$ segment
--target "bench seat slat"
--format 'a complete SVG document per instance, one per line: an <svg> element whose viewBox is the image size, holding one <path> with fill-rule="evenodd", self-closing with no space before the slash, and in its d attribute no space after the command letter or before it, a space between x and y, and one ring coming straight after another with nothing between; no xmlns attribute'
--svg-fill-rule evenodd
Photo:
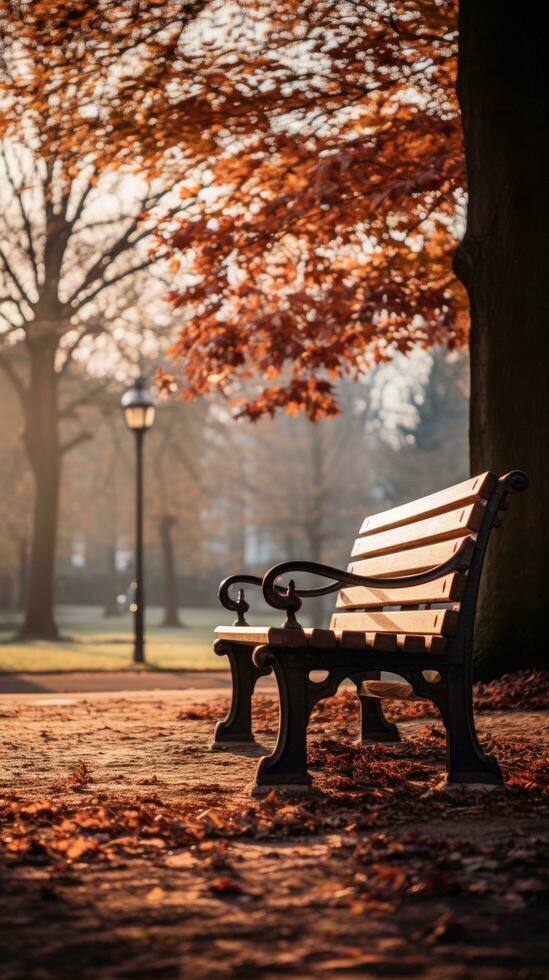
<svg viewBox="0 0 549 980"><path fill-rule="evenodd" d="M457 611L445 609L436 610L409 610L390 612L375 611L371 612L346 612L333 614L331 624L332 629L373 631L381 633L432 634L451 636L456 631L459 615Z"/></svg>
<svg viewBox="0 0 549 980"><path fill-rule="evenodd" d="M457 573L452 574L425 584L409 588L391 589L369 589L360 586L343 588L338 594L337 607L350 609L357 608L378 608L385 605L400 605L458 601L462 597L466 582L466 576Z"/></svg>
<svg viewBox="0 0 549 980"><path fill-rule="evenodd" d="M424 571L437 566L451 559L466 540L468 536L464 536L452 540L410 549L401 552L354 561L348 567L348 571L353 572L359 575L384 578L409 575Z"/></svg>
<svg viewBox="0 0 549 980"><path fill-rule="evenodd" d="M462 536L468 532L477 532L480 528L485 510L484 504L478 501L475 503L428 519L357 538L354 543L351 556L357 558L399 552L410 547L430 544Z"/></svg>
<svg viewBox="0 0 549 980"><path fill-rule="evenodd" d="M336 634L339 638L339 644L341 648L349 648L356 649L361 647L392 652L398 652L414 654L428 653L437 656L444 654L447 643L445 636L433 635L426 635L378 633L375 640L375 646L367 638L372 637L371 633L358 630L335 630Z"/></svg>
<svg viewBox="0 0 549 980"><path fill-rule="evenodd" d="M215 634L218 639L257 645L268 644L277 646L300 647L334 648L341 644L341 632L333 629L301 628L286 629L282 627L250 627L216 627ZM378 649L388 651L396 651L398 647L396 636L392 637L382 633L378 636L375 632L362 630L353 634L354 640L342 644L348 647Z"/></svg>
<svg viewBox="0 0 549 980"><path fill-rule="evenodd" d="M361 687L361 693L368 696L380 699L415 700L422 700L414 692L412 686L408 682L402 681L363 681Z"/></svg>
<svg viewBox="0 0 549 980"><path fill-rule="evenodd" d="M367 517L361 526L360 533L364 535L400 526L473 503L480 498L487 499L491 494L498 479L492 472L486 472L478 476L420 499L410 502L398 507Z"/></svg>
<svg viewBox="0 0 549 980"><path fill-rule="evenodd" d="M403 648L404 652L413 653L421 653L425 650L432 655L440 655L445 652L447 641L446 637L437 635L425 636L414 635L410 634L404 638Z"/></svg>
<svg viewBox="0 0 549 980"><path fill-rule="evenodd" d="M334 647L338 645L338 639L333 629L290 628L268 626L264 627L244 626L220 626L215 629L216 638L235 642L252 643L256 645L267 644L280 646L299 647L313 645L319 647Z"/></svg>
<svg viewBox="0 0 549 980"><path fill-rule="evenodd" d="M354 649L390 652L443 654L446 646L446 638L439 635L422 635L373 632L368 630L316 629L288 629L273 627L218 627L215 631L216 639L258 645L269 644L274 646L332 648Z"/></svg>
<svg viewBox="0 0 549 980"><path fill-rule="evenodd" d="M369 631L348 629L350 630L334 630L334 635L337 637L338 645L347 649L371 649L382 650L388 652L396 652L399 648L397 635L393 633L380 633L376 634Z"/></svg>

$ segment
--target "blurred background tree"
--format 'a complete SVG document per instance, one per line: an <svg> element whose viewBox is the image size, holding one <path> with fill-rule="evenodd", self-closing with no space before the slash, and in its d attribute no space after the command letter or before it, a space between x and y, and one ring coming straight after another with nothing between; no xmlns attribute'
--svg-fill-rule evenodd
<svg viewBox="0 0 549 980"><path fill-rule="evenodd" d="M396 505L408 497L430 491L432 485L462 479L467 471L467 358L436 349L377 368L363 383L341 382L338 397L345 411L335 419L313 424L303 417L282 415L254 423L236 422L224 405L205 400L189 403L161 402L145 454L147 514L146 518L147 600L163 609L162 618L170 626L181 620L180 607L215 606L218 581L229 571L247 567L259 573L284 556L314 555L316 559L338 564L347 562L349 546L365 513ZM108 616L118 612L117 596L127 594L133 577L133 451L119 408L120 390L116 383L101 388L84 374L65 390L69 399L88 384L94 392L79 408L79 426L93 434L93 441L81 441L66 458L61 481L58 559L55 594L57 603L100 606ZM21 440L24 416L8 381L0 377L0 396L5 407L0 448L4 545L2 556L0 602L5 609L16 609L24 594L25 552L19 542L28 542L32 512L32 482ZM318 623L329 612L319 604L311 612Z"/></svg>
<svg viewBox="0 0 549 980"><path fill-rule="evenodd" d="M24 446L32 469L35 491L23 636L55 639L57 632L53 610L53 583L62 457L91 436L91 430L78 425L84 405L93 402L106 385L105 366L112 377L113 359L122 347L132 349L131 334L147 345L147 332L158 338L169 319L168 309L158 310L165 285L151 274L144 278L140 274L158 264L162 256L150 251L152 221L144 215L166 197L166 191L136 178L113 173L101 179L92 156L79 157L75 146L70 155L40 145L36 121L23 114L3 142L0 156L1 190L0 301L0 367L19 399L24 417ZM152 330L147 320L147 309L157 300ZM35 135L24 140L29 127Z"/></svg>

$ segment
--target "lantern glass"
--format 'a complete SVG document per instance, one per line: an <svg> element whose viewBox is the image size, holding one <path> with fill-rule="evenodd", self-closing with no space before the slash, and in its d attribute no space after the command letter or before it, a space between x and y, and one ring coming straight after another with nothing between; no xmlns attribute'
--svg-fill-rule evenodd
<svg viewBox="0 0 549 980"><path fill-rule="evenodd" d="M151 405L147 406L131 405L124 408L124 414L126 423L129 429L134 430L142 430L151 428L154 422L156 411L155 406Z"/></svg>
<svg viewBox="0 0 549 980"><path fill-rule="evenodd" d="M155 420L156 408L154 401L150 393L146 390L144 379L138 378L134 386L123 395L121 404L127 426L130 430L138 432L147 430L151 428Z"/></svg>

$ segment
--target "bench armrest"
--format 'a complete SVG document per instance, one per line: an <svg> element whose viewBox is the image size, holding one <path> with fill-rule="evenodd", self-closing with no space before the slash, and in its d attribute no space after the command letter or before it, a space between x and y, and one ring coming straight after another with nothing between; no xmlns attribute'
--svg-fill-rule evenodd
<svg viewBox="0 0 549 980"><path fill-rule="evenodd" d="M245 598L245 594L243 589L239 589L237 599L230 598L230 590L233 585L253 585L261 588L263 581L261 577L248 574L235 574L224 579L220 584L218 591L218 598L222 606L230 611L235 611L237 614L237 619L233 625L247 625L245 615L248 611L250 607ZM275 585L275 590L277 594L285 591L281 586Z"/></svg>
<svg viewBox="0 0 549 980"><path fill-rule="evenodd" d="M237 621L232 625L246 625L245 615L248 611L250 607L245 598L244 590L239 588L237 600L230 597L230 590L233 585L254 585L260 587L262 586L262 580L260 577L247 574L237 574L225 578L220 584L218 591L218 598L222 606L228 610L233 611L237 613Z"/></svg>
<svg viewBox="0 0 549 980"><path fill-rule="evenodd" d="M464 571L469 567L475 544L469 537L460 547L454 556L444 563L420 573L396 578L363 576L340 569L314 562L297 560L280 563L269 570L263 578L262 587L264 597L268 604L275 608L288 611L287 625L297 625L294 614L302 607L301 599L329 594L337 591L343 586L362 586L370 588L403 588L423 584L457 570ZM276 581L284 574L299 571L313 574L333 580L330 585L314 589L296 589L294 580L290 580L288 587L283 589Z"/></svg>

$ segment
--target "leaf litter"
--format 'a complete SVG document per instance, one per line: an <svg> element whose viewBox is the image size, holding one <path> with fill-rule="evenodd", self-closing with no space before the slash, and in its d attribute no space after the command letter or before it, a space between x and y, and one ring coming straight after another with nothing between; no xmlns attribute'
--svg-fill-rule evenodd
<svg viewBox="0 0 549 980"><path fill-rule="evenodd" d="M479 949L486 944L499 959L502 975L544 976L542 928L549 902L549 764L539 739L547 677L521 672L505 695L502 683L476 686L478 720L505 711L495 724L480 723L483 746L498 757L506 775L506 786L487 794L438 792L446 740L439 720L416 713L407 723L405 745L359 746L352 740L356 722L356 697L346 691L324 703L313 718L309 760L318 790L303 798L273 791L264 799L251 799L240 791L256 762L233 755L221 761L205 751L212 717L219 718L218 700L192 707L199 717L188 718L180 707L162 717L166 733L172 725L175 741L166 747L171 767L159 778L150 761L161 762L152 720L148 737L144 704L121 700L110 707L119 724L139 724L144 744L136 757L126 745L111 763L129 774L122 793L114 778L105 786L99 756L73 757L63 775L63 747L49 746L50 760L57 760L55 781L45 773L28 786L16 778L2 785L0 804L0 893L4 906L16 903L18 927L8 935L13 961L27 957L26 976L32 976L32 943L49 938L61 948L67 940L62 925L85 916L85 908L97 900L122 920L120 942L135 951L135 972L145 969L150 942L158 957L167 937L150 940L150 929L161 920L173 946L171 975L179 976L178 958L185 949L188 975L260 975L270 967L322 975L364 971L375 974L424 972L442 957L446 976L457 944L465 976L481 975L486 966ZM97 745L117 743L117 731L104 733L104 704L96 716L88 704L89 744L94 723L98 727ZM271 727L276 709L271 698L259 696L256 707L256 727ZM57 735L77 719L78 706L71 706L47 725ZM517 703L521 687L528 714L509 713L509 699ZM193 777L181 791L173 780L193 765ZM36 713L36 740L43 754L43 717ZM42 911L25 925L25 910L40 901ZM32 746L21 744L18 766ZM292 939L294 918L302 931ZM401 715L419 705L407 702ZM44 909L55 908L55 923ZM161 716L154 701L151 718ZM99 912L92 923L101 932Z"/></svg>

